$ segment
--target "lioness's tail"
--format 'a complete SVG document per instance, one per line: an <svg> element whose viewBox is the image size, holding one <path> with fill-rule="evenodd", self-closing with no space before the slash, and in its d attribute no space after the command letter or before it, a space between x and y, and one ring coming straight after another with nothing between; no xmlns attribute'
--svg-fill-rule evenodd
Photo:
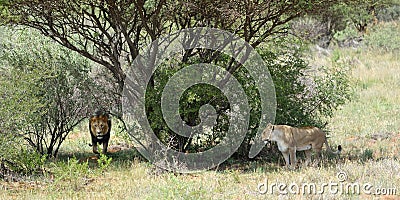
<svg viewBox="0 0 400 200"><path fill-rule="evenodd" d="M329 145L327 140L325 137L325 143L327 147L327 149L329 152L337 155L341 153L342 149L341 145L338 145L338 150L334 152Z"/></svg>

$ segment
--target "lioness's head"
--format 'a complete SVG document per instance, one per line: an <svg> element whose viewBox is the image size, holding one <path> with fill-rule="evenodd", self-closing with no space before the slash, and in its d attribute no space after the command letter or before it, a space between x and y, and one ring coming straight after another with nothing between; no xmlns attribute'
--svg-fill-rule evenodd
<svg viewBox="0 0 400 200"><path fill-rule="evenodd" d="M268 123L267 127L263 130L262 135L262 141L265 141L263 142L268 143L270 141L271 141L272 138L271 137L274 130L274 125L273 125L270 123Z"/></svg>
<svg viewBox="0 0 400 200"><path fill-rule="evenodd" d="M108 116L104 115L100 115L98 116L94 116L90 118L90 128L92 133L97 137L101 137L107 134L109 130L108 121Z"/></svg>

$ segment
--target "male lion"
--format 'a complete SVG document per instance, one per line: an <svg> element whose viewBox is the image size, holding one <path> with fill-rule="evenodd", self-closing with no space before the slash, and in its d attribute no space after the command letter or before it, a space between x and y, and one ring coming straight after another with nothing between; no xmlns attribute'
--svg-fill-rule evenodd
<svg viewBox="0 0 400 200"><path fill-rule="evenodd" d="M323 144L325 143L328 151L334 154L340 154L342 149L341 145L338 145L338 150L334 153L327 142L326 134L323 131L316 127L304 127L300 128L283 125L273 125L269 123L262 133L262 140L266 143L269 141L276 141L278 146L279 151L283 154L287 167L293 167L297 164L296 155L296 151L305 151L306 157L307 157L306 164L307 166L311 161L311 148L315 151L317 155L317 163L319 161Z"/></svg>
<svg viewBox="0 0 400 200"><path fill-rule="evenodd" d="M89 120L89 128L91 136L92 144L89 146L93 146L93 153L98 154L98 149L97 144L103 144L102 152L104 155L107 151L108 144L110 137L111 123L111 119L110 119L108 114L100 113L101 112L96 112L94 116L92 116Z"/></svg>

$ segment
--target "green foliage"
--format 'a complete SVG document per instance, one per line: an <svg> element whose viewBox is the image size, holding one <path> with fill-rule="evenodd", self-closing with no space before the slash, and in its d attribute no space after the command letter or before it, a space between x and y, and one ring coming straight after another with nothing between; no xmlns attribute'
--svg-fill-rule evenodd
<svg viewBox="0 0 400 200"><path fill-rule="evenodd" d="M373 157L374 151L372 149L366 148L368 149L364 149L364 151L362 153L361 157L361 161L365 161L373 159Z"/></svg>
<svg viewBox="0 0 400 200"><path fill-rule="evenodd" d="M332 66L321 67L317 68L310 66L302 57L302 49L289 44L295 44L297 40L283 39L270 44L272 48L266 45L257 50L266 63L270 72L275 85L277 105L276 124L286 124L294 126L317 126L323 128L327 120L338 107L350 99L352 91L348 74L349 68L339 53L335 53L332 60ZM160 140L174 149L180 151L198 152L211 148L223 139L229 126L229 118L226 113L230 108L229 102L220 90L213 86L202 84L195 85L187 89L181 97L179 104L181 117L188 125L193 126L200 123L199 110L202 105L209 104L213 106L218 114L217 123L212 129L210 133L202 133L199 137L191 139L179 136L169 129L164 121L161 109L161 95L165 85L170 77L186 65L180 65L171 60L163 66L157 69L153 77L154 87L149 87L146 96L146 104L148 117L151 126ZM242 145L236 153L245 156L248 152L252 141L257 130L261 113L261 99L256 85L253 79L245 68L241 67L232 74L238 80L246 94L251 108L249 130ZM226 66L230 59L225 55L221 55L218 59L219 66ZM195 63L199 60L191 60Z"/></svg>
<svg viewBox="0 0 400 200"><path fill-rule="evenodd" d="M358 32L365 33L367 29L376 19L379 14L383 13L387 10L400 3L398 0L382 0L378 1L374 0L367 0L363 1L349 1L337 4L333 7L334 15L341 15L342 17L337 18L342 18L344 23L345 27L352 26L357 29Z"/></svg>
<svg viewBox="0 0 400 200"><path fill-rule="evenodd" d="M331 66L325 66L320 68L318 73L313 77L316 85L317 94L310 99L310 103L308 105L308 109L315 112L308 112L316 118L319 118L318 122L319 121L332 117L334 111L351 99L353 94L352 83L350 77L351 67L349 63L343 58L342 54L338 51L334 51L331 60Z"/></svg>
<svg viewBox="0 0 400 200"><path fill-rule="evenodd" d="M148 112L148 117L152 128L160 139L172 148L182 151L196 151L200 148L209 148L215 145L215 141L223 137L227 127L227 116L225 112L229 108L226 97L225 98L220 90L213 86L202 84L195 85L186 90L181 97L179 103L180 107L179 109L181 117L188 125L193 126L200 123L199 113L199 109L202 105L209 104L215 108L219 116L217 119L218 126L213 127L213 133L205 133L201 136L202 140L199 138L190 139L174 134L172 130L169 129L163 118L161 107L161 98L162 92L169 78L175 73L186 66L186 64L179 64L179 62L175 60L170 60L168 64L157 69L154 76L155 83L154 88L149 87L146 91L146 105ZM198 62L196 60L192 62Z"/></svg>
<svg viewBox="0 0 400 200"><path fill-rule="evenodd" d="M204 1L191 1L176 5L185 5L168 7L171 2L155 1L135 2L126 1L106 2L88 1L69 3L62 1L53 4L39 1L21 1L1 1L1 22L27 25L36 28L54 40L109 69L119 86L118 95L122 92L125 75L123 69L124 63L130 63L135 57L144 41L156 39L161 34L179 29L201 25L233 31L256 47L275 36L285 33L287 28L286 23L304 13L311 13L324 10L332 5L330 1L307 1L291 2L291 6L287 7L287 2L274 1L249 2L249 6L235 1L217 1L214 7L205 6ZM4 92L1 99L7 107L4 112L8 112L3 118L5 129L11 135L22 135L39 153L56 156L58 149L72 128L87 116L88 106L100 101L94 90L88 74L90 63L82 58L39 37L37 33L28 30L28 35L18 31L19 36L10 33L16 39L7 44L2 56L6 63L7 69L1 82ZM329 70L321 69L317 76L313 77L306 72L310 66L295 52L270 52L264 49L260 49L276 82L278 93L278 109L277 122L295 125L302 124L322 125L322 116L329 116L331 112L345 101L338 97L347 91L340 89L347 87L345 73L334 73L328 77ZM230 109L227 100L219 90L214 87L198 85L187 90L181 99L180 115L190 126L199 123L198 111L201 106L207 103L215 107L218 113L217 126L213 127L212 132L195 141L175 135L168 128L163 120L160 105L161 92L169 77L188 64L200 63L206 60L228 68L230 61L224 54L212 59L209 51L191 51L191 57L183 64L173 61L167 66L157 71L154 77L154 83L146 91L146 106L148 118L153 129L166 144L173 140L171 145L182 151L195 151L209 148L223 138L229 121L226 113ZM245 69L241 68L233 72L249 97L252 110L249 135L244 144L249 144L257 127L260 114L260 98L254 82ZM339 27L328 27L327 35ZM334 72L343 70L339 66ZM80 21L86 21L82 27ZM226 5L222 10L219 5ZM352 11L343 8L344 12ZM244 145L245 150L249 147ZM294 41L283 41L287 43Z"/></svg>
<svg viewBox="0 0 400 200"><path fill-rule="evenodd" d="M366 29L369 23L371 23L374 18L375 12L373 5L374 3L375 2L371 1L366 0L368 1L358 2L350 2L346 4L341 4L337 6L337 10L341 10L341 14L342 12L347 20L353 23L351 24L360 32L365 32Z"/></svg>
<svg viewBox="0 0 400 200"><path fill-rule="evenodd" d="M96 105L94 100L100 100L91 96L98 91L88 73L91 66L89 62L76 54L44 38L36 32L29 29L21 30L9 30L3 26L4 35L1 45L4 48L0 55L2 59L2 68L5 69L1 75L0 80L1 96L0 101L2 105L0 120L2 125L2 130L8 134L8 137L22 137L27 141L30 146L43 155L56 156L59 148L70 131L87 116L91 106Z"/></svg>
<svg viewBox="0 0 400 200"><path fill-rule="evenodd" d="M101 154L97 161L97 165L93 167L89 160L83 161L83 159L78 160L76 157L69 158L65 161L60 160L49 164L48 169L49 173L44 175L51 175L55 182L51 185L57 189L64 188L71 189L75 191L79 190L83 188L97 177L98 177L104 173L106 169L111 165L112 158L105 155Z"/></svg>
<svg viewBox="0 0 400 200"><path fill-rule="evenodd" d="M12 169L12 170L26 174L31 174L39 170L43 169L45 162L47 159L47 155L42 155L34 150L32 149L27 149L21 148L20 150L16 152L11 152L15 154L12 158L13 162L14 160L14 165L9 167Z"/></svg>
<svg viewBox="0 0 400 200"><path fill-rule="evenodd" d="M371 48L377 50L381 50L389 52L398 52L400 49L400 26L399 22L389 22L391 23L386 23L380 24L376 26L368 33L364 37L366 45Z"/></svg>
<svg viewBox="0 0 400 200"><path fill-rule="evenodd" d="M1 68L0 77L0 101L2 106L0 108L0 127L3 132L7 133L14 132L28 123L36 123L38 119L36 113L32 112L43 108L45 105L41 102L42 98L40 95L34 95L41 89L41 85L35 84L41 80L41 76L38 74L42 71L38 69L34 69L30 66L27 66L32 69L30 73L26 73L20 68L9 67L8 60L16 64L25 62L22 60L15 59L16 54L9 51L7 49L12 43L16 43L15 38L11 36L11 31L4 27L0 27L0 70ZM27 54L26 58L31 55Z"/></svg>
<svg viewBox="0 0 400 200"><path fill-rule="evenodd" d="M50 169L54 175L55 179L54 182L54 186L58 187L62 187L71 188L75 190L78 190L86 185L90 179L95 173L94 171L89 168L88 162L84 162L80 163L75 157L67 160L67 162L63 162L51 163L51 167Z"/></svg>
<svg viewBox="0 0 400 200"><path fill-rule="evenodd" d="M355 26L348 26L344 29L336 32L335 33L333 36L333 38L337 43L342 44L343 44L359 37L360 37L360 33L353 27Z"/></svg>
<svg viewBox="0 0 400 200"><path fill-rule="evenodd" d="M377 19L380 21L390 22L391 21L400 20L400 0L399 2L398 0L397 5L390 6L386 8L381 9L377 14Z"/></svg>
<svg viewBox="0 0 400 200"><path fill-rule="evenodd" d="M23 142L21 138L17 138L8 136L4 134L0 134L0 144L2 144L0 147L1 156L0 157L0 164L4 165L6 168L18 173L25 174L32 174L41 170L44 166L46 159L46 155L42 155L36 152L34 149L21 145Z"/></svg>
<svg viewBox="0 0 400 200"><path fill-rule="evenodd" d="M315 43L325 48L329 46L332 41L336 42L341 46L351 46L358 45L364 34L379 21L396 20L398 17L400 1L396 0L384 0L380 1L370 0L366 1L340 1L329 7L328 6L324 12L311 13L311 14L292 21L292 32L297 36L310 42Z"/></svg>
<svg viewBox="0 0 400 200"><path fill-rule="evenodd" d="M326 66L317 68L309 66L302 58L295 54L290 54L286 53L284 57L271 52L265 51L259 51L261 56L269 63L269 69L275 84L277 103L277 109L276 124L288 124L294 126L315 126L324 127L326 118L331 117L333 113L337 108L351 98L352 92L348 73L350 68L340 59L340 54L335 54L331 67Z"/></svg>
<svg viewBox="0 0 400 200"><path fill-rule="evenodd" d="M42 167L46 154L43 154L44 157L33 148L28 147L18 133L30 124L38 123L40 118L36 111L43 109L45 105L41 102L42 98L38 95L36 95L38 91L43 90L40 85L35 84L43 77L38 74L40 70L32 70L31 73L24 73L20 68L12 68L7 65L5 61L5 55L7 52L5 48L8 42L14 42L6 39L9 32L4 29L4 27L1 27L0 36L0 55L2 59L0 63L0 104L3 106L0 106L0 144L2 144L0 148L0 160L7 168L19 173L28 174L33 173Z"/></svg>
<svg viewBox="0 0 400 200"><path fill-rule="evenodd" d="M100 156L98 160L97 160L99 167L102 170L100 171L104 171L107 167L108 168L111 163L112 159L112 157L108 157L104 154L100 154Z"/></svg>

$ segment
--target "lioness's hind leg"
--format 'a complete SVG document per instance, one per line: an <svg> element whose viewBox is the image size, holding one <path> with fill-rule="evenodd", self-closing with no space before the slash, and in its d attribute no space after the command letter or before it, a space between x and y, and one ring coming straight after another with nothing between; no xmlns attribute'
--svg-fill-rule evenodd
<svg viewBox="0 0 400 200"><path fill-rule="evenodd" d="M315 151L316 157L314 162L314 166L318 166L318 165L320 162L321 158L321 154L322 148L316 148Z"/></svg>
<svg viewBox="0 0 400 200"><path fill-rule="evenodd" d="M306 160L305 165L308 166L311 162L312 150L305 150Z"/></svg>

